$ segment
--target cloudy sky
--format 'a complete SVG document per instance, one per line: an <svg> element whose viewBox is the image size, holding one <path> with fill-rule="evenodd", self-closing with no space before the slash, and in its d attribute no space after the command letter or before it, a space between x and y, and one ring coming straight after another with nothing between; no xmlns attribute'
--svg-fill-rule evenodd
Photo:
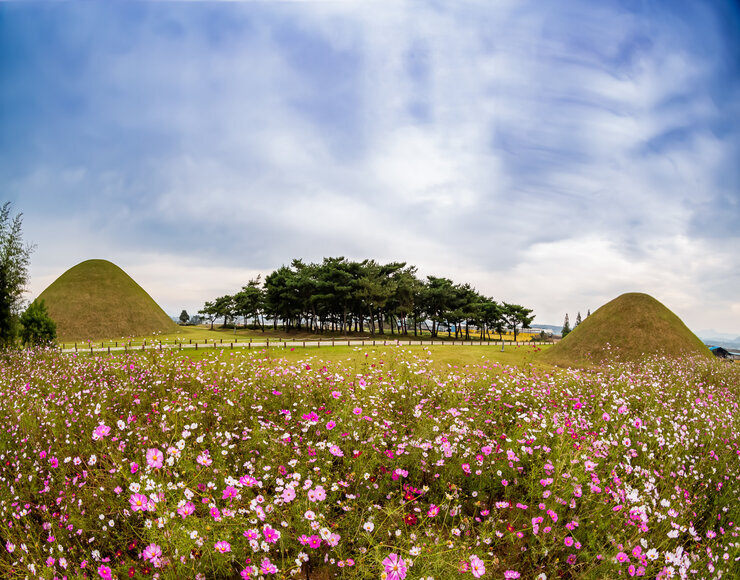
<svg viewBox="0 0 740 580"><path fill-rule="evenodd" d="M298 258L318 262L325 256L408 261L421 272L471 283L483 294L532 307L540 324L561 324L565 313L593 310L626 290L648 292L677 313L693 329L740 334L740 6L731 0L536 0L213 2L49 1L0 2L0 197L24 215L24 237L37 245L31 264L30 299L68 268L88 258L107 258L123 268L173 316L185 308L192 314L217 295L235 292L252 277Z"/></svg>

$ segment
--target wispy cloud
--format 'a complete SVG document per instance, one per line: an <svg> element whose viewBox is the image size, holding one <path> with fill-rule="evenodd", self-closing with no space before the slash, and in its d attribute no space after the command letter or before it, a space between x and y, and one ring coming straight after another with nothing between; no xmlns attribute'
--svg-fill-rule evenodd
<svg viewBox="0 0 740 580"><path fill-rule="evenodd" d="M730 2L632 5L577 2L469 2L446 5L412 2L48 3L0 5L3 18L0 106L0 184L26 215L26 231L38 242L32 291L93 252L130 270L145 254L151 266L140 270L154 284L153 271L167 272L172 278L158 299L170 312L212 297L210 285L198 299L192 276L212 266L227 293L244 272L268 271L297 256L316 261L327 255L409 260L423 271L469 281L490 295L529 303L543 322L559 323L566 310L593 308L625 289L652 292L694 325L740 329L733 288L740 286L738 257L740 154L738 43L727 23L740 21ZM54 231L71 234L58 244L48 234Z"/></svg>

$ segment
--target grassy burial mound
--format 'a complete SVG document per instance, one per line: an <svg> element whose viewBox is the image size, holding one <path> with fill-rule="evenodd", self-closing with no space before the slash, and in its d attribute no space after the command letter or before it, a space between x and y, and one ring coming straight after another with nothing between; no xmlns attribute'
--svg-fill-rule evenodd
<svg viewBox="0 0 740 580"><path fill-rule="evenodd" d="M641 293L626 293L609 302L597 310L555 346L542 354L542 360L549 363L572 366L595 364L611 359L636 360L648 355L689 356L694 355L711 356L708 348L685 325L675 314L651 296Z"/></svg>
<svg viewBox="0 0 740 580"><path fill-rule="evenodd" d="M172 332L177 326L146 292L118 266L106 260L87 260L69 269L40 294L39 298L45 300L51 318L56 322L58 335L61 340L80 340L137 336L158 332Z"/></svg>

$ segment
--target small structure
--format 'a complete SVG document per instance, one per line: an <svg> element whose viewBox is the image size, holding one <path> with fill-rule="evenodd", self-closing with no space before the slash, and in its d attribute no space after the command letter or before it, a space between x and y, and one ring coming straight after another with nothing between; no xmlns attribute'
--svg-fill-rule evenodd
<svg viewBox="0 0 740 580"><path fill-rule="evenodd" d="M713 346L708 348L716 357L726 359L731 359L733 358L732 354L721 346Z"/></svg>

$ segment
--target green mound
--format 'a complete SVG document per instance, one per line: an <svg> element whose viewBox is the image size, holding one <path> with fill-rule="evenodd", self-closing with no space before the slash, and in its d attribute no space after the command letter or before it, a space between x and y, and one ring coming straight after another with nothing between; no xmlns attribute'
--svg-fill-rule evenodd
<svg viewBox="0 0 740 580"><path fill-rule="evenodd" d="M662 355L674 357L697 355L711 356L708 349L684 324L675 314L651 296L641 293L628 293L620 296L598 309L560 342L542 354L542 361L558 365L577 366L596 364L615 359L626 360L637 360L650 355Z"/></svg>
<svg viewBox="0 0 740 580"><path fill-rule="evenodd" d="M140 336L158 332L170 332L177 328L175 324L147 293L119 267L106 260L87 260L69 269L40 294L39 298L45 301L50 317L56 322L58 338L66 341Z"/></svg>

